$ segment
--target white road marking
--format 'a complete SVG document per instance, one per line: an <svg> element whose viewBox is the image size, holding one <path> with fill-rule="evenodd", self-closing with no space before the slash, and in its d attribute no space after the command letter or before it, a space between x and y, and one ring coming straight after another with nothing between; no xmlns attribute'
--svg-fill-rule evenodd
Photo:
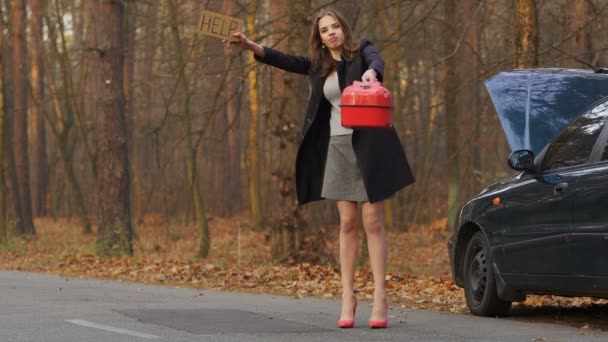
<svg viewBox="0 0 608 342"><path fill-rule="evenodd" d="M67 322L79 325L98 329L112 332L124 334L142 338L151 339L161 339L162 337L154 335L139 332L135 331L118 328L110 326L103 325L83 320L75 319L71 320L66 320Z"/></svg>

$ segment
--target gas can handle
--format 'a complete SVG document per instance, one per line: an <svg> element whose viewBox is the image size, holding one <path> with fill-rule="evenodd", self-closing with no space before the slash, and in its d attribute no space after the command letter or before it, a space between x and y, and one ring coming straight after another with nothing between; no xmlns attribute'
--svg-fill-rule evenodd
<svg viewBox="0 0 608 342"><path fill-rule="evenodd" d="M376 86L381 86L381 82L377 81L369 82L365 82L361 81L363 82L357 82L359 83L361 88L365 89L369 89Z"/></svg>

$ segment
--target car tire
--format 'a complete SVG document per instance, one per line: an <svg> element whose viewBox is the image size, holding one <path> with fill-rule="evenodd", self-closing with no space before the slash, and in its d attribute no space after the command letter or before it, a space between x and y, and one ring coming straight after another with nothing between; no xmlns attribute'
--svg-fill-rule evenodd
<svg viewBox="0 0 608 342"><path fill-rule="evenodd" d="M472 314L479 316L484 316L491 317L508 315L511 307L511 302L503 300L498 297L496 283L494 275L493 260L489 245L485 237L481 231L477 231L471 238L467 246L464 263L464 288L467 305Z"/></svg>

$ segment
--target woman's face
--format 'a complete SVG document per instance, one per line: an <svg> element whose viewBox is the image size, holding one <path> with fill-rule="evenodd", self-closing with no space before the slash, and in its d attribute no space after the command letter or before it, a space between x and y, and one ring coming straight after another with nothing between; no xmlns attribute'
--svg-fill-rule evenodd
<svg viewBox="0 0 608 342"><path fill-rule="evenodd" d="M331 50L337 49L341 49L344 41L344 36L341 25L334 17L330 15L326 15L319 20L319 31L321 39L321 43Z"/></svg>

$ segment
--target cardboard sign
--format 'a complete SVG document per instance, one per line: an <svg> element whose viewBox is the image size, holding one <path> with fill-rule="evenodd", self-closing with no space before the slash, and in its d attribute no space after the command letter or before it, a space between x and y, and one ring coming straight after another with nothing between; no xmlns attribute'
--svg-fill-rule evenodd
<svg viewBox="0 0 608 342"><path fill-rule="evenodd" d="M217 38L236 41L239 39L232 36L233 33L242 30L244 25L244 21L240 19L223 15L208 11L203 11L200 18L197 31L205 35Z"/></svg>

